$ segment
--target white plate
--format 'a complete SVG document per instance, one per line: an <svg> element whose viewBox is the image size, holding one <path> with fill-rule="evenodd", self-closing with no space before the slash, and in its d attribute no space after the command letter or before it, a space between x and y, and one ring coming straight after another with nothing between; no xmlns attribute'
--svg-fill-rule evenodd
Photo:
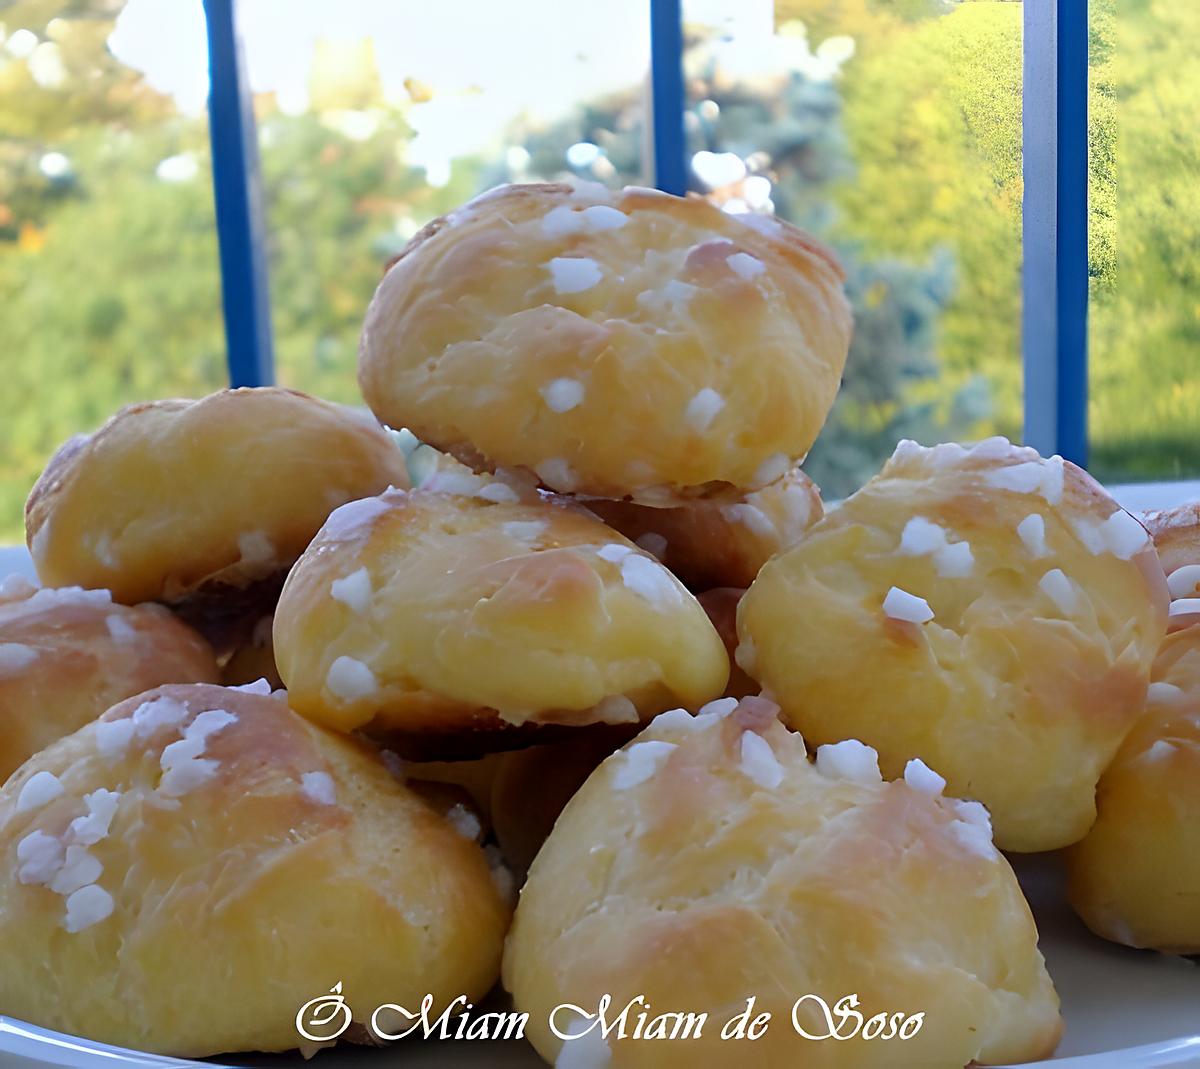
<svg viewBox="0 0 1200 1069"><path fill-rule="evenodd" d="M1059 867L1053 858L1018 859L1018 873L1038 919L1042 949L1062 1000L1067 1031L1054 1059L1036 1064L1064 1069L1200 1069L1200 965L1188 960L1117 947L1100 941L1085 930L1063 901ZM0 1016L0 1069L100 1069L179 1066L272 1067L309 1065L315 1069L535 1069L543 1064L526 1043L513 1041L469 1042L407 1041L377 1050L342 1046L321 1052L314 1063L306 1063L297 1055L229 1057L202 1063L138 1054L58 1034Z"/></svg>

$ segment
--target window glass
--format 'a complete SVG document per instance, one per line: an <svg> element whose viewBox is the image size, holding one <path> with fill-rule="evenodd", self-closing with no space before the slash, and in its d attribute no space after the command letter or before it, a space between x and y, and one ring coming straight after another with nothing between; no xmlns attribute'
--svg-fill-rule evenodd
<svg viewBox="0 0 1200 1069"><path fill-rule="evenodd" d="M0 544L22 541L23 500L52 451L72 434L93 429L122 404L142 399L203 393L225 382L224 345L204 103L207 85L201 5L173 4L173 45L199 54L199 83L184 74L160 82L145 67L171 47L126 24L126 5L103 0L74 0L70 4L18 0L0 9L0 298L5 336L0 361Z"/></svg>
<svg viewBox="0 0 1200 1069"><path fill-rule="evenodd" d="M239 7L251 86L255 93L266 206L277 375L280 382L346 402L358 401L355 366L362 316L387 262L423 224L480 191L503 182L578 176L616 186L645 180L642 169L649 42L649 0L607 0L603 5L536 0L507 5L489 0L447 0L425 4L372 0L243 0Z"/></svg>
<svg viewBox="0 0 1200 1069"><path fill-rule="evenodd" d="M1200 151L1196 133L1200 120L1200 65L1195 46L1200 37L1200 5L1154 0L1091 0L1089 121L1091 142L1090 203L1090 467L1098 477L1112 481L1148 481L1200 476Z"/></svg>
<svg viewBox="0 0 1200 1069"><path fill-rule="evenodd" d="M772 211L832 243L845 266L857 326L841 394L806 467L828 496L844 496L876 471L901 437L928 442L1001 433L1021 437L1020 303L1022 4L998 0L686 0L689 145L694 185L730 211Z"/></svg>

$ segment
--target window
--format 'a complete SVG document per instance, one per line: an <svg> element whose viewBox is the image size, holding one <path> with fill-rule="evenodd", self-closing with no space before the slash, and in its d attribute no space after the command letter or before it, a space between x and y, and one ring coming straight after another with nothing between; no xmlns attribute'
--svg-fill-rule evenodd
<svg viewBox="0 0 1200 1069"><path fill-rule="evenodd" d="M1194 44L1200 37L1200 6L1153 0L1137 3L1091 0L1090 69L1091 155L1090 192L1090 361L1091 468L1099 478L1118 481L1193 478L1200 476L1200 187L1200 147L1194 134L1200 113L1200 75Z"/></svg>
<svg viewBox="0 0 1200 1069"><path fill-rule="evenodd" d="M831 242L846 268L856 327L842 392L805 467L829 497L848 494L877 470L901 437L927 442L1001 434L1021 437L1020 297L1022 5L991 0L969 3L922 0L904 3L849 0L687 0L684 5L687 128L693 184L730 211L770 210Z"/></svg>
<svg viewBox="0 0 1200 1069"><path fill-rule="evenodd" d="M54 449L75 432L96 427L120 405L141 399L208 392L227 382L204 94L187 103L171 96L127 60L121 4L76 1L54 17L52 4L18 1L0 10L0 296L4 309L3 384L0 388L0 544L21 540L24 497ZM180 34L182 47L203 50L203 20L197 34Z"/></svg>
<svg viewBox="0 0 1200 1069"><path fill-rule="evenodd" d="M621 0L595 5L533 0L511 5L484 0L447 0L432 4L343 2L332 19L328 3L315 0L243 0L238 11L258 119L277 380L343 402L360 403L354 369L363 312L388 261L423 224L486 188L508 181L552 180L570 174L615 185L643 181L644 114L649 63L648 0Z"/></svg>

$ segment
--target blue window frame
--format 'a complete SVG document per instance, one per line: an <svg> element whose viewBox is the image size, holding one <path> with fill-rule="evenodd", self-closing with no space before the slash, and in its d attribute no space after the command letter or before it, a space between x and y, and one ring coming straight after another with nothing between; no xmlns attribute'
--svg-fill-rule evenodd
<svg viewBox="0 0 1200 1069"><path fill-rule="evenodd" d="M1024 439L1045 454L1056 452L1081 465L1087 462L1087 321L1088 293L1087 170L1088 0L1026 0L1024 7L1022 356L1024 377ZM205 0L210 60L210 131L229 372L232 385L258 385L273 382L272 342L255 125L236 24L235 0ZM668 192L683 195L689 185L683 119L685 107L681 0L650 0L655 185Z"/></svg>

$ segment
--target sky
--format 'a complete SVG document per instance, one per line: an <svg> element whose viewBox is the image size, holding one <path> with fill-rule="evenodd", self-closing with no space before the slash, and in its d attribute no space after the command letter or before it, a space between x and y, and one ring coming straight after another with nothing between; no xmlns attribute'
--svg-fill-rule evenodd
<svg viewBox="0 0 1200 1069"><path fill-rule="evenodd" d="M371 37L386 95L405 101L404 79L415 78L434 90L431 101L412 107L408 117L416 131L410 157L414 164L446 168L450 159L485 149L517 114L550 120L567 111L574 101L644 82L649 67L649 0L336 0L240 0L238 7L250 83L255 92L275 91L281 107L297 112L306 109L309 72L317 39L351 42ZM174 97L182 111L197 115L205 107L208 75L201 0L129 0L108 43L119 60L141 71L154 87ZM772 33L773 0L688 0L684 8L688 20L720 26L745 38Z"/></svg>

